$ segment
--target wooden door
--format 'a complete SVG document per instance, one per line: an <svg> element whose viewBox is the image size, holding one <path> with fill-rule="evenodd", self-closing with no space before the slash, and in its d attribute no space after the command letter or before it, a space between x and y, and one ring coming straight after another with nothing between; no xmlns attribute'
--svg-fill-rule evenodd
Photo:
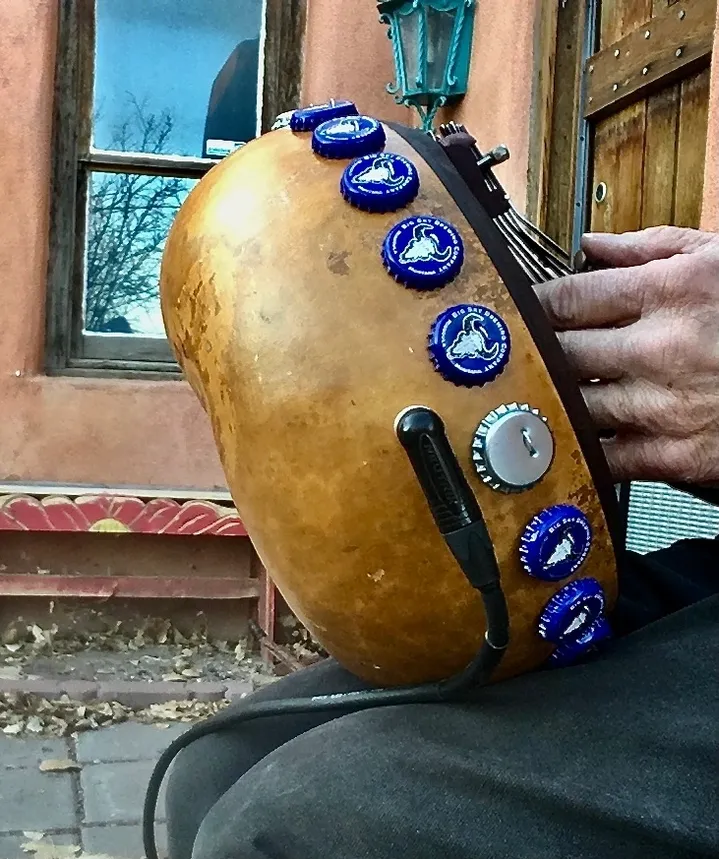
<svg viewBox="0 0 719 859"><path fill-rule="evenodd" d="M718 0L560 0L544 0L539 25L540 53L535 91L533 140L537 141L530 163L529 215L564 247L576 246L582 230L621 232L659 224L698 226L700 220L707 124L710 62Z"/></svg>
<svg viewBox="0 0 719 859"><path fill-rule="evenodd" d="M709 93L709 66L716 14L716 0L603 0L596 22L598 49L585 63L586 86L585 117L590 124L592 143L589 226L596 231L621 232L654 225L671 224L696 227L700 223Z"/></svg>

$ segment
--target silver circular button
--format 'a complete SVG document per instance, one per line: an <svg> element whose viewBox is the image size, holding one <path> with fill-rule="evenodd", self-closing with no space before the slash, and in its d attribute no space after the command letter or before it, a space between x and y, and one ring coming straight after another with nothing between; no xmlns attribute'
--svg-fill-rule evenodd
<svg viewBox="0 0 719 859"><path fill-rule="evenodd" d="M545 418L528 404L503 404L488 414L477 429L472 446L473 460L480 478L494 489L505 492L519 492L530 488L542 479L552 464L554 453L554 440Z"/></svg>

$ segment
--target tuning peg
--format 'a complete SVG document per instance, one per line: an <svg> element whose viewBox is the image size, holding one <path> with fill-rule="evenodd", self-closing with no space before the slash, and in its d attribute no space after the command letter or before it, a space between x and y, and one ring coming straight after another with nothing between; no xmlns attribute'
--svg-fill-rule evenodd
<svg viewBox="0 0 719 859"><path fill-rule="evenodd" d="M479 163L479 167L483 169L490 169L510 159L510 152L507 146L503 145L499 145L483 156Z"/></svg>

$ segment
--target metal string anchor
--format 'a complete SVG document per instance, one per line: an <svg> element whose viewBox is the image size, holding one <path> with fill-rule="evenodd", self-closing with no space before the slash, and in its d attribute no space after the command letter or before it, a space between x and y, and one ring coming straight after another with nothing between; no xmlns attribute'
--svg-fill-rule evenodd
<svg viewBox="0 0 719 859"><path fill-rule="evenodd" d="M523 443L530 456L534 458L538 456L539 452L534 445L529 429L525 426L522 430L522 435Z"/></svg>

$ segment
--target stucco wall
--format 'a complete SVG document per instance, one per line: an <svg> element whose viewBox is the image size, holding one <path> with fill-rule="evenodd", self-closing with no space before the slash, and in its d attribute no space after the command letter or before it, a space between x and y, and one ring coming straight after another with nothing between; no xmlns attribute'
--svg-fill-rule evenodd
<svg viewBox="0 0 719 859"><path fill-rule="evenodd" d="M305 66L303 77L302 95L305 103L321 103L331 98L348 98L354 100L362 112L383 119L411 124L412 116L406 108L397 105L385 90L386 84L394 80L391 43L385 25L380 25L375 3L370 0L308 0Z"/></svg>
<svg viewBox="0 0 719 859"><path fill-rule="evenodd" d="M527 175L529 151L529 130L534 60L534 43L533 36L536 7L534 0L479 0L477 9L468 95L456 110L455 119L464 123L477 139L481 149L487 151L499 144L508 145L511 159L497 169L497 176L518 208L523 210L526 204Z"/></svg>
<svg viewBox="0 0 719 859"><path fill-rule="evenodd" d="M704 200L702 216L702 226L706 229L719 231L719 61L713 63L711 76L707 149L705 167L704 190ZM719 58L719 10L718 8L713 53L713 57Z"/></svg>
<svg viewBox="0 0 719 859"><path fill-rule="evenodd" d="M47 254L49 173L57 0L4 0L0 6L0 115L3 119L0 135L0 305L3 309L0 342L0 479L12 481L28 480L77 483L212 487L224 484L206 421L186 383L113 381L42 377Z"/></svg>

